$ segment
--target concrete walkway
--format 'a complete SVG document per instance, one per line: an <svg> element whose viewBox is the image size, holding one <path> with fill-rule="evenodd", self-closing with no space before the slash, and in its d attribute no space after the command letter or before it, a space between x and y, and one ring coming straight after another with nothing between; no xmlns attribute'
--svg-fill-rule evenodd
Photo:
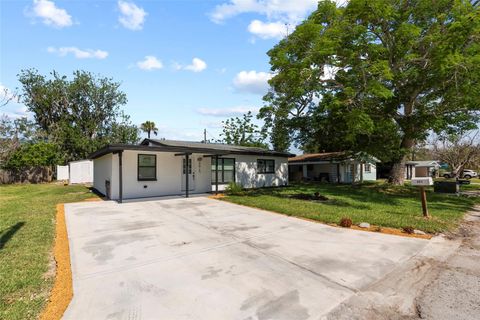
<svg viewBox="0 0 480 320"><path fill-rule="evenodd" d="M332 227L202 197L186 199L172 199L118 204L114 202L85 202L65 205L73 270L74 297L64 316L65 319L310 319L318 319L357 293L393 271L426 247L430 241Z"/></svg>

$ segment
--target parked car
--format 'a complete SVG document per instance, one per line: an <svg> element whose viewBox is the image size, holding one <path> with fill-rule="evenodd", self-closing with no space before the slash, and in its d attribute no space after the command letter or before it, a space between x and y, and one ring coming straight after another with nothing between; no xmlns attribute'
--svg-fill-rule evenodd
<svg viewBox="0 0 480 320"><path fill-rule="evenodd" d="M478 173L475 171L467 169L464 169L463 172L462 176L459 178L470 179L478 176ZM454 177L453 173L449 172L447 172L443 174L443 177L449 179L447 178L452 178Z"/></svg>

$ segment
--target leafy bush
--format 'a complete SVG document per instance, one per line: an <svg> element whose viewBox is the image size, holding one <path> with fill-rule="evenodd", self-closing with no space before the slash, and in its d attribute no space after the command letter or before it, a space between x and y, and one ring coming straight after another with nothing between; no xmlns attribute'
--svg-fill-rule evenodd
<svg viewBox="0 0 480 320"><path fill-rule="evenodd" d="M58 149L55 144L44 142L40 142L36 143L31 143L23 144L20 148L15 151L7 161L4 167L9 169L30 167L37 166L52 166L61 162L59 154Z"/></svg>
<svg viewBox="0 0 480 320"><path fill-rule="evenodd" d="M340 226L344 227L349 228L352 226L352 221L351 219L347 217L342 217L344 218L341 218L340 222Z"/></svg>
<svg viewBox="0 0 480 320"><path fill-rule="evenodd" d="M230 182L226 188L225 190L226 194L231 195L244 195L245 193L243 188L242 185L238 184L234 182Z"/></svg>

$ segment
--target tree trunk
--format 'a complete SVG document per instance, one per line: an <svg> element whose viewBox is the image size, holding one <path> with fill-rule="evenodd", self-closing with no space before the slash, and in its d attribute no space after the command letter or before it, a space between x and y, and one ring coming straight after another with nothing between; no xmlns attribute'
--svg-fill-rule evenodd
<svg viewBox="0 0 480 320"><path fill-rule="evenodd" d="M405 150L404 155L395 161L390 172L389 183L396 185L403 185L405 178L405 164L407 159L407 155L412 148L414 144L414 139L404 138L401 144L401 148Z"/></svg>
<svg viewBox="0 0 480 320"><path fill-rule="evenodd" d="M150 139L150 135L151 133L149 129L147 132L148 139Z"/></svg>

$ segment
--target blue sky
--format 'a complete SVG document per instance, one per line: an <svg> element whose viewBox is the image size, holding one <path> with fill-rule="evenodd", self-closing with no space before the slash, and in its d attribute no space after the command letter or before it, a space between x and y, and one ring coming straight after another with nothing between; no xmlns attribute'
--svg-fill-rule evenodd
<svg viewBox="0 0 480 320"><path fill-rule="evenodd" d="M217 138L222 120L232 116L238 116L249 110L255 111L262 106L262 97L267 91L267 81L270 76L267 52L291 29L316 8L316 0L245 0L199 1L189 0L175 1L151 0L147 1L79 0L52 1L48 0L0 0L0 87L12 90L19 86L16 76L21 69L36 67L43 75L53 70L69 76L74 70L81 69L112 78L122 83L121 88L127 95L129 101L124 109L136 125L148 120L155 121L160 130L159 137L170 139L200 140L203 136L203 128L207 129L209 139ZM16 103L11 103L0 110L11 117L25 115L25 107Z"/></svg>

